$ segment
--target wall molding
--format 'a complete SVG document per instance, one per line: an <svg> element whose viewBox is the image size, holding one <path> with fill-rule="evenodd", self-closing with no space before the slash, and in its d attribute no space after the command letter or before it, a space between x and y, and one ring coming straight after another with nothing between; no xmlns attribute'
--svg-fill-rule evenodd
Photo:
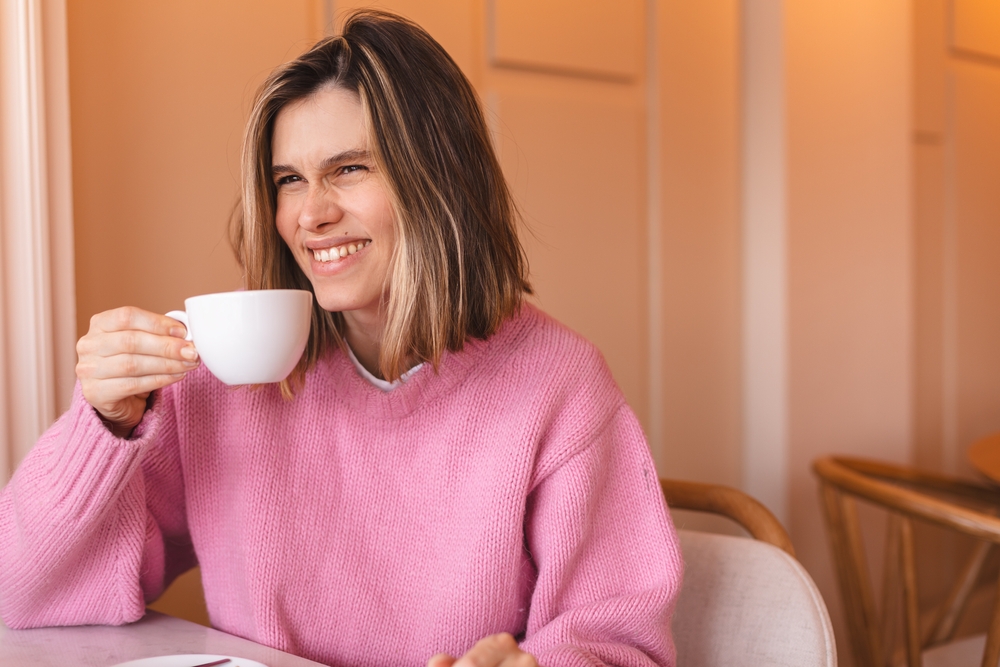
<svg viewBox="0 0 1000 667"><path fill-rule="evenodd" d="M743 485L745 491L762 501L784 525L788 525L789 472L788 397L787 179L783 4L766 0L746 0L743 9L743 159L742 171L743 247Z"/></svg>
<svg viewBox="0 0 1000 667"><path fill-rule="evenodd" d="M664 470L664 436L663 403L664 399L663 354L663 287L662 246L663 242L662 217L661 121L659 74L658 23L657 0L646 0L647 41L646 58L646 98L647 132L646 141L647 195L648 304L649 432L647 436L658 469Z"/></svg>

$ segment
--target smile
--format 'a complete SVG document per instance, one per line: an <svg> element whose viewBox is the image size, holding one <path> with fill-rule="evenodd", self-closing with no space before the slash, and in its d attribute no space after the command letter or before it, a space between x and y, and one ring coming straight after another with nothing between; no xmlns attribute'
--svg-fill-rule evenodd
<svg viewBox="0 0 1000 667"><path fill-rule="evenodd" d="M344 258L354 254L370 244L371 240L352 242L339 246L328 248L310 250L315 261L322 262L337 262Z"/></svg>

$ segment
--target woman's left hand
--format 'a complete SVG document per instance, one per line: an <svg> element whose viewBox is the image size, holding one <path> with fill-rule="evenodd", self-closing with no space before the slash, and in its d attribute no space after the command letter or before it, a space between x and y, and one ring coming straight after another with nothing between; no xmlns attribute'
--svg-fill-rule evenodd
<svg viewBox="0 0 1000 667"><path fill-rule="evenodd" d="M477 642L465 655L458 659L446 654L437 654L428 661L427 667L538 667L537 661L531 654L521 651L515 639L508 632L489 636Z"/></svg>

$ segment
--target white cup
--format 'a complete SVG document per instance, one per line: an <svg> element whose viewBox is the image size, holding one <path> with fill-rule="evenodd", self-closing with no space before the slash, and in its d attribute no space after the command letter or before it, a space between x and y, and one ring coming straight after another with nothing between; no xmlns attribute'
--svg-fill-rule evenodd
<svg viewBox="0 0 1000 667"><path fill-rule="evenodd" d="M192 340L204 364L219 380L229 385L259 384L283 381L299 362L307 342L311 321L312 293L304 290L248 290L195 296L185 300L185 311L170 311L166 315L183 323L187 329L186 340Z"/></svg>

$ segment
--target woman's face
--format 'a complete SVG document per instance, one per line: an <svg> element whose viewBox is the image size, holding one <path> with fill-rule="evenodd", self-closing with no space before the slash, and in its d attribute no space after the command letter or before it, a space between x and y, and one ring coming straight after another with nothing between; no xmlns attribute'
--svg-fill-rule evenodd
<svg viewBox="0 0 1000 667"><path fill-rule="evenodd" d="M278 231L313 286L319 305L329 311L375 315L386 287L390 259L396 242L393 214L383 181L369 153L360 100L355 93L334 87L325 87L308 97L284 106L275 120L272 142L272 175L277 188L276 222Z"/></svg>

